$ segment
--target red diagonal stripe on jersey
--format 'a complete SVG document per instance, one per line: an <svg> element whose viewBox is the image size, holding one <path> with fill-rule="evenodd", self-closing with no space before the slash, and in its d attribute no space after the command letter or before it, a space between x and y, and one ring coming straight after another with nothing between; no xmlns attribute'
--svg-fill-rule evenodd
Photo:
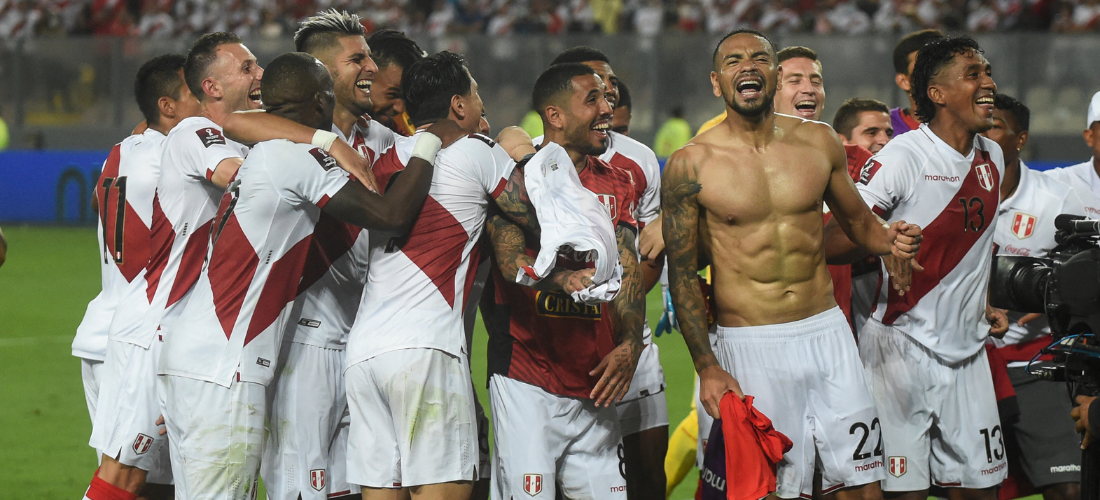
<svg viewBox="0 0 1100 500"><path fill-rule="evenodd" d="M958 191L935 219L923 229L923 242L917 259L925 270L919 273L913 273L911 289L902 297L893 290L892 281L887 286L888 292L887 307L883 319L884 324L891 324L903 314L909 311L949 273L954 269L995 220L999 198L999 172L985 151L976 151L975 158ZM982 200L983 206L981 210L985 222L979 231L963 230L965 224L969 224L961 198L967 201L976 197ZM981 187L975 167L984 163L988 163L993 180L993 189L987 190ZM977 220L976 213L971 212L971 220ZM975 269L970 272L989 272Z"/></svg>
<svg viewBox="0 0 1100 500"><path fill-rule="evenodd" d="M156 193L153 200L151 240L151 251L146 276L148 301L152 301L158 286L160 278L167 264L175 237L175 233L170 222L164 213L159 201L159 197Z"/></svg>
<svg viewBox="0 0 1100 500"><path fill-rule="evenodd" d="M189 235L176 273L176 277L169 295L166 307L172 306L190 290L200 275L210 239L210 226L214 220L210 220L196 229Z"/></svg>
<svg viewBox="0 0 1100 500"><path fill-rule="evenodd" d="M123 261L117 264L121 272L128 282L132 282L149 263L151 232L128 201L125 208L123 243L124 250ZM112 237L109 241L113 255L115 256L114 241Z"/></svg>
<svg viewBox="0 0 1100 500"><path fill-rule="evenodd" d="M285 306L295 298L295 293L302 275L303 267L311 244L312 236L303 239L297 243L273 264L256 305L244 340L245 346L273 323Z"/></svg>
<svg viewBox="0 0 1100 500"><path fill-rule="evenodd" d="M482 239L472 247L468 262L468 267L464 287L462 310L465 311L470 298L471 290L478 273L481 264L483 259L482 253L482 245L487 243L487 239L483 234ZM491 262L484 265L492 265Z"/></svg>
<svg viewBox="0 0 1100 500"><path fill-rule="evenodd" d="M240 312L248 290L252 282L259 260L250 241L244 233L236 216L232 214L225 224L211 252L208 274L216 314L227 338L231 337L232 332Z"/></svg>
<svg viewBox="0 0 1100 500"><path fill-rule="evenodd" d="M342 222L322 211L315 227L302 273L301 281L297 288L297 295L302 294L326 274L334 262L346 254L354 244L361 233L363 229Z"/></svg>
<svg viewBox="0 0 1100 500"><path fill-rule="evenodd" d="M391 148L383 153L373 165L371 169L380 192L384 193L392 176L396 173L404 170L404 165L400 163L396 148Z"/></svg>
<svg viewBox="0 0 1100 500"><path fill-rule="evenodd" d="M630 213L633 214L644 195L648 181L642 168L634 161L617 152L612 157L608 163L623 170L628 173L634 190L634 200L631 207L627 207Z"/></svg>
<svg viewBox="0 0 1100 500"><path fill-rule="evenodd" d="M469 236L458 220L437 201L428 195L418 218L405 244L401 246L401 251L431 279L450 306L454 307L455 293L455 281L457 270L460 264L464 248Z"/></svg>

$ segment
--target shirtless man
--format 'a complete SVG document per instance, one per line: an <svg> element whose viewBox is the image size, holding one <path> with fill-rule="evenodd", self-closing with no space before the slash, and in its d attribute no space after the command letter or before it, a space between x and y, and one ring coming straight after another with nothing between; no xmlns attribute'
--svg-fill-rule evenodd
<svg viewBox="0 0 1100 500"><path fill-rule="evenodd" d="M743 398L744 391L760 398L754 403L795 445L779 465L776 497L793 498L811 494L817 449L821 456L824 494L839 490L839 498L882 498L877 483L884 475L878 447L877 413L865 383L852 333L836 305L824 259L822 201L826 202L844 229L872 253L912 258L920 241L920 228L899 221L887 227L861 200L847 172L844 150L832 129L824 124L776 114L772 108L777 82L782 78L773 44L762 34L740 29L725 36L714 52L713 93L726 101L727 117L723 123L699 136L669 159L662 182L663 221L670 286L680 326L700 378L701 401L708 414L718 418L720 401L727 391ZM708 340L706 310L696 273L702 257L712 264L718 323L716 353Z"/></svg>

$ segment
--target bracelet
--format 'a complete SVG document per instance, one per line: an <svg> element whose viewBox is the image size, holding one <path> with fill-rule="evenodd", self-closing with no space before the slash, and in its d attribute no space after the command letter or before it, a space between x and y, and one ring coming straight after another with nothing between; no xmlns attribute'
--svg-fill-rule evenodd
<svg viewBox="0 0 1100 500"><path fill-rule="evenodd" d="M338 135L330 131L316 130L312 138L311 143L314 146L328 153L333 143L338 139Z"/></svg>
<svg viewBox="0 0 1100 500"><path fill-rule="evenodd" d="M429 163L434 165L434 161L437 153L441 149L442 143L441 139L432 133L424 132L419 137L410 156L423 159Z"/></svg>

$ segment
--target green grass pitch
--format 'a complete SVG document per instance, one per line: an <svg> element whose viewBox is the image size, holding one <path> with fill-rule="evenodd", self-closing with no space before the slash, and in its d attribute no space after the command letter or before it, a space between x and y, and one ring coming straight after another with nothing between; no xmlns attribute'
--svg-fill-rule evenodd
<svg viewBox="0 0 1100 500"><path fill-rule="evenodd" d="M45 499L72 500L80 497L90 481L96 464L94 452L87 446L90 427L80 376L80 364L70 351L71 340L87 306L100 289L95 229L85 228L9 226L3 229L10 245L6 263L0 269L0 463L4 464L5 487L0 488L0 499ZM693 368L684 343L677 334L657 339L668 388L666 392L672 428L688 413L692 391ZM481 403L488 408L488 397L485 388L485 332L480 320L475 338L473 369ZM697 477L693 471L672 495L673 500L692 499ZM648 294L649 318L654 326L661 312L659 290Z"/></svg>

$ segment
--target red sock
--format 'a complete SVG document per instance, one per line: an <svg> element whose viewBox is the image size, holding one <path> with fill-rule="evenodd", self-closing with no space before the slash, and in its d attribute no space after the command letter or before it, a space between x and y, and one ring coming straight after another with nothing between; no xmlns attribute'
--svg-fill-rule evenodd
<svg viewBox="0 0 1100 500"><path fill-rule="evenodd" d="M135 500L138 495L130 493L123 489L119 488L96 476L92 480L89 488L85 496L90 500Z"/></svg>

